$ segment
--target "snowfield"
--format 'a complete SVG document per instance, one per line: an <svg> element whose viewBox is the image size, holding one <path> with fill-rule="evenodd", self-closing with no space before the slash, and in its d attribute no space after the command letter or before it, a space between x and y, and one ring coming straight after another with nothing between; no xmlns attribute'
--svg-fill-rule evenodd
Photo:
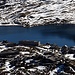
<svg viewBox="0 0 75 75"><path fill-rule="evenodd" d="M67 23L71 24L75 24L75 0L6 0L6 2L4 4L0 5L0 25L3 26L3 25L5 26L10 25L8 26L15 25L20 25L26 27L26 26L30 27L35 26L49 24L57 24L55 23L60 24L60 23L62 24Z"/></svg>

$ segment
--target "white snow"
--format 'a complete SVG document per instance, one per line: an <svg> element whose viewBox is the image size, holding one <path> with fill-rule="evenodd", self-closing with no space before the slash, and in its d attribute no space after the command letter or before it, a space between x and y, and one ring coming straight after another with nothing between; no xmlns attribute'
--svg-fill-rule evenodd
<svg viewBox="0 0 75 75"><path fill-rule="evenodd" d="M44 66L39 66L34 68L37 68L35 69L41 70L45 70L47 68Z"/></svg>
<svg viewBox="0 0 75 75"><path fill-rule="evenodd" d="M40 50L47 51L47 49L40 47L35 47Z"/></svg>
<svg viewBox="0 0 75 75"><path fill-rule="evenodd" d="M19 47L27 49L30 49L30 47L24 46L15 46L18 48Z"/></svg>
<svg viewBox="0 0 75 75"><path fill-rule="evenodd" d="M71 66L70 68L74 73L75 71Z"/></svg>
<svg viewBox="0 0 75 75"><path fill-rule="evenodd" d="M46 45L42 47L49 49L51 46L49 45Z"/></svg>
<svg viewBox="0 0 75 75"><path fill-rule="evenodd" d="M30 71L35 72L37 70L34 68L29 69L27 70Z"/></svg>
<svg viewBox="0 0 75 75"><path fill-rule="evenodd" d="M9 69L10 65L9 61L6 61L5 64L6 71L10 71L10 67Z"/></svg>
<svg viewBox="0 0 75 75"><path fill-rule="evenodd" d="M0 46L0 52L5 51L3 50L7 50L7 49L4 45L2 46Z"/></svg>
<svg viewBox="0 0 75 75"><path fill-rule="evenodd" d="M29 63L32 61L33 61L33 59L29 59L24 62Z"/></svg>
<svg viewBox="0 0 75 75"><path fill-rule="evenodd" d="M11 75L10 72L10 71L14 69L16 67L14 66L10 68L10 66L11 66L9 61L7 60L6 59L5 66L5 70L3 70L3 72L7 72L5 71L9 72L7 75Z"/></svg>
<svg viewBox="0 0 75 75"><path fill-rule="evenodd" d="M5 45L1 45L3 46L0 46L0 48L5 48Z"/></svg>
<svg viewBox="0 0 75 75"><path fill-rule="evenodd" d="M19 52L23 55L28 54L30 54L30 52L26 52L23 51Z"/></svg>
<svg viewBox="0 0 75 75"><path fill-rule="evenodd" d="M60 68L58 66L57 68L53 69L55 70L49 71L50 75L55 75L55 73L57 73Z"/></svg>
<svg viewBox="0 0 75 75"><path fill-rule="evenodd" d="M75 60L74 56L73 58L74 54L65 54L65 58L67 58L71 60Z"/></svg>

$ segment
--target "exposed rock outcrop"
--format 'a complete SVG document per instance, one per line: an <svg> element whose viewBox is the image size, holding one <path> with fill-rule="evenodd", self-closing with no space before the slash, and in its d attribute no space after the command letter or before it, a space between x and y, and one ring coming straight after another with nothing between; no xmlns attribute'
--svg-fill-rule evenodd
<svg viewBox="0 0 75 75"><path fill-rule="evenodd" d="M69 47L66 45L62 47L60 47L54 44L48 44L50 43L44 44L36 45L35 41L25 41L21 42L21 44L18 43L18 45L17 43L15 47L14 44L11 48L11 43L6 41L2 41L4 42L0 42L1 43L0 46L0 75L75 75L75 53L71 53L74 52L75 52L75 46ZM8 43L10 44L7 48L6 45L3 44ZM33 47L33 43L35 44ZM31 45L32 42L32 47Z"/></svg>

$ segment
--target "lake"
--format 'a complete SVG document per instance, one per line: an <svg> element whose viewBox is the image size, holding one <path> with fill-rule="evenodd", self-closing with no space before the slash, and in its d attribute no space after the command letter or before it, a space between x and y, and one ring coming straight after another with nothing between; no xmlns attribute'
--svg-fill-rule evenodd
<svg viewBox="0 0 75 75"><path fill-rule="evenodd" d="M52 44L56 44L60 46L62 46L66 44L66 45L70 46L74 46L75 44L75 26L73 25L48 25L44 26L40 26L29 28L24 28L20 26L6 26L8 27L1 26L0 29L0 41L4 40L8 40L10 42L16 42L16 43L21 40L31 40L40 41L42 43L47 43L48 42Z"/></svg>

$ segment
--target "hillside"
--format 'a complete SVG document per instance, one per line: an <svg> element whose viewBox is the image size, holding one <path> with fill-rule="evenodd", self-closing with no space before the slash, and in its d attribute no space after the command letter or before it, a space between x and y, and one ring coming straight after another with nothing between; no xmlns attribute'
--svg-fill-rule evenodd
<svg viewBox="0 0 75 75"><path fill-rule="evenodd" d="M34 26L43 25L48 23L49 24L53 24L58 23L59 25L59 23L63 24L64 23L68 23L75 24L75 0L0 0L0 24L1 26L8 25L21 25L25 27L27 26L31 27Z"/></svg>

